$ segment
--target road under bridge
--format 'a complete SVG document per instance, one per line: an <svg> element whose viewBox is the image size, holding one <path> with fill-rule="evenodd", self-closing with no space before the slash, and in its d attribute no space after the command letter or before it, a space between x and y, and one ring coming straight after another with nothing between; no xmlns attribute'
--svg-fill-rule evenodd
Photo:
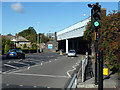
<svg viewBox="0 0 120 90"><path fill-rule="evenodd" d="M57 33L58 48L60 51L62 49L67 54L69 50L73 49L77 51L76 52L80 54L84 54L89 51L90 53L90 48L87 43L87 41L83 39L84 32L86 29L87 24L88 24L91 19L91 17L90 17L86 19L73 25L66 28L58 32Z"/></svg>

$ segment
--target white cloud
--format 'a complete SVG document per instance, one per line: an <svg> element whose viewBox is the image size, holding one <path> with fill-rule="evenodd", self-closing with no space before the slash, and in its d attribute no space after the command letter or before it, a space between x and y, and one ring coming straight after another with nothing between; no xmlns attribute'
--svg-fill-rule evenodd
<svg viewBox="0 0 120 90"><path fill-rule="evenodd" d="M11 4L11 8L16 12L21 13L25 12L24 11L23 7L21 3L13 3L15 4Z"/></svg>
<svg viewBox="0 0 120 90"><path fill-rule="evenodd" d="M83 14L83 16L87 16L87 14Z"/></svg>

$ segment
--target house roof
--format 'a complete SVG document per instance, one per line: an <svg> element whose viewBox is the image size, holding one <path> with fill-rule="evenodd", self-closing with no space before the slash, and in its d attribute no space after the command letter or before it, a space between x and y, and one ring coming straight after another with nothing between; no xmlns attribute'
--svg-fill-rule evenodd
<svg viewBox="0 0 120 90"><path fill-rule="evenodd" d="M17 41L30 41L25 38L21 36L17 36L19 37L15 39L17 39Z"/></svg>
<svg viewBox="0 0 120 90"><path fill-rule="evenodd" d="M21 36L16 37L14 36L2 36L6 38L6 39L10 39L12 41L30 41L25 38Z"/></svg>

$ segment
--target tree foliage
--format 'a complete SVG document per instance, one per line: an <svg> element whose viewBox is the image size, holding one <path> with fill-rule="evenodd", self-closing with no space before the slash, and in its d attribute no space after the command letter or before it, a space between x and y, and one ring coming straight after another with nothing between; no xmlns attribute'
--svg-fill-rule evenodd
<svg viewBox="0 0 120 90"><path fill-rule="evenodd" d="M49 41L48 37L41 33L39 33L39 42L41 38L41 43L45 43ZM40 43L40 42L39 43Z"/></svg>
<svg viewBox="0 0 120 90"><path fill-rule="evenodd" d="M114 13L111 13L106 16L101 18L101 29L100 27L99 31L101 34L101 41L100 39L98 43L99 45L99 50L103 50L104 54L104 61L108 63L107 64L111 65L112 66L118 66L118 63L116 62L120 62L119 55L120 57L120 12L115 13L115 11L112 12ZM84 39L88 41L89 42L94 42L94 32L95 34L94 30L91 29L91 24L90 22L86 28L86 31L84 33Z"/></svg>
<svg viewBox="0 0 120 90"><path fill-rule="evenodd" d="M37 38L38 34L39 36L39 42L40 44L40 40L41 38L41 43L45 43L49 41L48 37L41 33L37 34L34 28L32 27L27 28L29 29L23 30L22 32L18 32L20 33L17 35L22 36L27 39L33 43L36 43L37 41L38 36ZM40 36L41 36L41 37L40 38Z"/></svg>
<svg viewBox="0 0 120 90"><path fill-rule="evenodd" d="M34 28L32 27L27 28L29 29L23 30L23 31L18 33L19 36L22 36L32 42L36 42L36 38L37 34Z"/></svg>
<svg viewBox="0 0 120 90"><path fill-rule="evenodd" d="M7 54L7 52L10 48L10 40L8 39L5 44L4 53L5 54Z"/></svg>
<svg viewBox="0 0 120 90"><path fill-rule="evenodd" d="M8 34L6 35L8 36L14 36L10 33Z"/></svg>

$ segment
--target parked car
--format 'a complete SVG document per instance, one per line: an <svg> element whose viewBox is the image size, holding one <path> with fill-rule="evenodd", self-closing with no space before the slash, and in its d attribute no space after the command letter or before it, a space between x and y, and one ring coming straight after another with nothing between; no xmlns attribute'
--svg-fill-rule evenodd
<svg viewBox="0 0 120 90"><path fill-rule="evenodd" d="M68 58L70 56L76 56L76 51L74 50L69 50L68 54Z"/></svg>
<svg viewBox="0 0 120 90"><path fill-rule="evenodd" d="M23 50L20 49L10 49L7 51L7 55L6 53L7 58L20 58L25 59L25 53L21 51Z"/></svg>

